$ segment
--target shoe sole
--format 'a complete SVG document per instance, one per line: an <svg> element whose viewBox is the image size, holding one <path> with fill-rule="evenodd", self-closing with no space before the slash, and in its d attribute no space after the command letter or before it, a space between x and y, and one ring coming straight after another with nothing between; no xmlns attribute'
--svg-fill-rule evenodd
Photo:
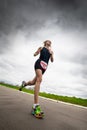
<svg viewBox="0 0 87 130"><path fill-rule="evenodd" d="M31 113L34 117L35 117L39 119L43 119L44 118L44 114L36 114L38 115L34 114L33 110Z"/></svg>

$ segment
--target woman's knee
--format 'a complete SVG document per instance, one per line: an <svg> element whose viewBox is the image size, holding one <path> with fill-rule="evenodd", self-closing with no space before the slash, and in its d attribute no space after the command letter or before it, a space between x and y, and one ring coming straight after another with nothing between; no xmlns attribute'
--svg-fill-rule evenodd
<svg viewBox="0 0 87 130"><path fill-rule="evenodd" d="M41 83L42 82L42 78L41 77L37 77L37 78L36 82Z"/></svg>

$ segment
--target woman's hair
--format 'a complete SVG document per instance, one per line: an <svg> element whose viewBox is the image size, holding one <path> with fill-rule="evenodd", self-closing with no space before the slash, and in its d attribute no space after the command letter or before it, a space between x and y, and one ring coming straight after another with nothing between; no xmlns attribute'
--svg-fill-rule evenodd
<svg viewBox="0 0 87 130"><path fill-rule="evenodd" d="M52 42L49 40L47 40L43 42L45 47L46 45L46 43L49 42L51 46Z"/></svg>

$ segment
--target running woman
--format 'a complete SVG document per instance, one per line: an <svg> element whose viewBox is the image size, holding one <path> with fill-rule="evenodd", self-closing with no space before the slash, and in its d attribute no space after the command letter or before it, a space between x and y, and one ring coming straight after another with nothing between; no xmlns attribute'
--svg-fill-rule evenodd
<svg viewBox="0 0 87 130"><path fill-rule="evenodd" d="M38 117L38 113L39 115L44 113L42 112L39 104L39 95L40 85L42 81L42 76L46 70L49 62L49 58L50 59L52 63L54 60L53 56L53 52L51 48L51 44L52 44L50 40L46 40L45 42L44 40L44 45L43 47L39 47L38 49L34 54L34 56L38 56L36 55L40 54L39 59L37 59L37 61L35 63L34 67L36 76L35 76L33 80L27 82L23 81L22 84L22 86L18 89L21 91L23 90L21 89L28 85L32 86L30 85L35 85L34 90L34 103L32 109L33 109L32 114L36 114Z"/></svg>

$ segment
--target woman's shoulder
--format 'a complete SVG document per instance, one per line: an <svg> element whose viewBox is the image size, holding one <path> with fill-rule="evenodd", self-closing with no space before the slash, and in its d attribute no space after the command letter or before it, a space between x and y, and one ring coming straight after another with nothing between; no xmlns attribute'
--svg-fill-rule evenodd
<svg viewBox="0 0 87 130"><path fill-rule="evenodd" d="M37 49L41 51L43 48L44 47L40 47Z"/></svg>

